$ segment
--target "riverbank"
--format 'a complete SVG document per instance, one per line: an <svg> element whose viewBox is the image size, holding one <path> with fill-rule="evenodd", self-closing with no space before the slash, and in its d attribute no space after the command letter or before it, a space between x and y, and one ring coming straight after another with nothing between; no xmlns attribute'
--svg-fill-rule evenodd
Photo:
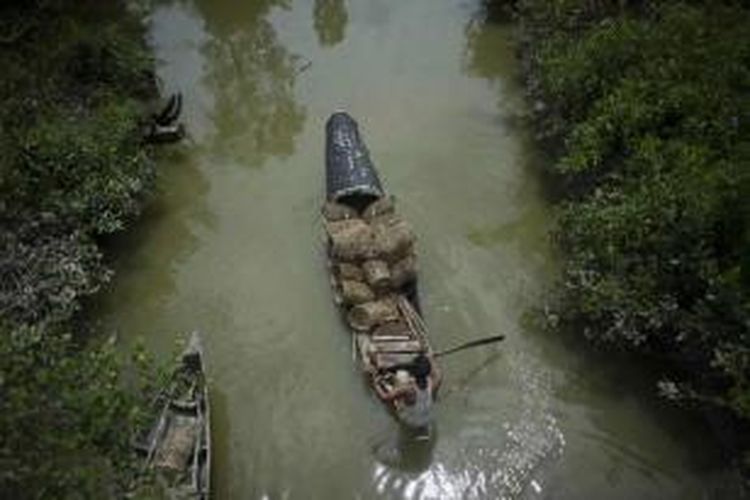
<svg viewBox="0 0 750 500"><path fill-rule="evenodd" d="M738 465L747 470L750 411L750 242L749 115L750 55L750 12L738 2L702 2L661 4L656 2L521 1L488 3L498 10L510 5L520 23L521 53L538 137L555 156L553 172L560 186L554 237L564 255L562 277L546 314L546 325L555 332L579 332L600 347L631 351L634 361L658 362L662 376L657 386L662 395L686 407L700 408L721 421L723 441L736 453Z"/></svg>
<svg viewBox="0 0 750 500"><path fill-rule="evenodd" d="M113 277L105 263L100 242L104 236L123 230L138 214L152 188L155 175L154 162L142 139L142 126L149 102L157 97L150 54L141 20L121 2L38 2L5 4L0 10L0 131L0 391L4 405L0 420L3 444L0 448L0 490L12 498L119 496L128 487L137 468L129 443L132 426L144 417L144 403L152 390L153 371L144 352L134 352L133 365L120 358L111 343L95 347L87 345L89 327L79 318L83 302ZM127 389L122 374L127 364L130 368Z"/></svg>

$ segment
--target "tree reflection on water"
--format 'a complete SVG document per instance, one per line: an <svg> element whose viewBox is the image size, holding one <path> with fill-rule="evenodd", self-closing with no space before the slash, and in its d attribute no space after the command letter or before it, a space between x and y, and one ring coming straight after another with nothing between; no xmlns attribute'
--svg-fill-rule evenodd
<svg viewBox="0 0 750 500"><path fill-rule="evenodd" d="M305 108L295 100L294 87L296 77L299 72L300 58L290 52L279 42L274 26L267 18L274 8L288 9L290 2L286 0L271 0L237 3L226 0L196 1L195 6L202 16L209 39L202 48L207 64L204 81L213 93L215 100L211 118L215 126L212 148L213 152L250 166L262 166L269 156L286 157L294 152L296 136L301 132L306 116Z"/></svg>

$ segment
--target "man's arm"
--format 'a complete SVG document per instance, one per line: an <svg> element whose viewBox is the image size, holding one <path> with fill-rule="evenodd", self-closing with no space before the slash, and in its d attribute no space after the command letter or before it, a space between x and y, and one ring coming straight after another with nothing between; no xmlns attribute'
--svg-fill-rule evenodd
<svg viewBox="0 0 750 500"><path fill-rule="evenodd" d="M408 388L403 388L394 389L389 391L384 389L380 383L377 380L373 380L375 389L378 395L382 400L387 401L391 401L403 397L409 393L411 389L407 387Z"/></svg>
<svg viewBox="0 0 750 500"><path fill-rule="evenodd" d="M433 397L435 396L442 382L442 375L440 370L432 355L431 357L430 355L431 369L432 389Z"/></svg>

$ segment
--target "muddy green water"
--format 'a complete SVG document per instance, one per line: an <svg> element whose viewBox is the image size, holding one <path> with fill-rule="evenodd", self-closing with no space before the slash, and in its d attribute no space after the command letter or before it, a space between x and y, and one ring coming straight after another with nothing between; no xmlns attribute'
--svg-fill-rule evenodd
<svg viewBox="0 0 750 500"><path fill-rule="evenodd" d="M165 90L181 89L185 98L184 120L192 135L192 144L161 162L160 195L133 230L116 241L118 278L97 306L102 326L128 340L142 334L157 352L169 353L178 334L196 329L204 333L213 396L215 455L214 481L216 498L625 498L728 498L735 495L733 474L716 466L719 458L705 429L664 408L652 396L652 379L634 368L613 365L528 326L522 315L554 277L556 266L545 235L550 216L534 172L535 156L518 116L524 111L509 27L482 23L480 6L472 1L403 0L195 1L156 2L149 28ZM503 332L508 340L496 348L468 351L443 360L445 382L432 441L409 442L361 380L352 361L351 342L333 307L322 256L319 213L323 187L324 123L331 111L348 110L358 120L383 180L418 231L424 308L434 346L441 349L474 337Z"/></svg>

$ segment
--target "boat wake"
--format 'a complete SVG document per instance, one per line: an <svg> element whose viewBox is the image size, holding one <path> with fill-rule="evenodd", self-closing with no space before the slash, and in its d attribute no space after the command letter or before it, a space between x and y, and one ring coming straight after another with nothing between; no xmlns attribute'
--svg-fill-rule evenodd
<svg viewBox="0 0 750 500"><path fill-rule="evenodd" d="M561 456L565 445L565 438L551 409L552 377L531 355L519 354L511 357L511 382L521 396L520 411L512 421L501 424L496 431L484 428L481 434L463 443L452 443L451 448L461 450L457 454L446 450L444 457L438 444L431 464L417 474L405 474L405 469L397 470L382 463L377 464L373 473L373 483L378 495L388 496L397 491L399 497L412 499L457 498L489 498L508 499L544 497L543 470ZM497 440L488 443L487 435L499 436Z"/></svg>

